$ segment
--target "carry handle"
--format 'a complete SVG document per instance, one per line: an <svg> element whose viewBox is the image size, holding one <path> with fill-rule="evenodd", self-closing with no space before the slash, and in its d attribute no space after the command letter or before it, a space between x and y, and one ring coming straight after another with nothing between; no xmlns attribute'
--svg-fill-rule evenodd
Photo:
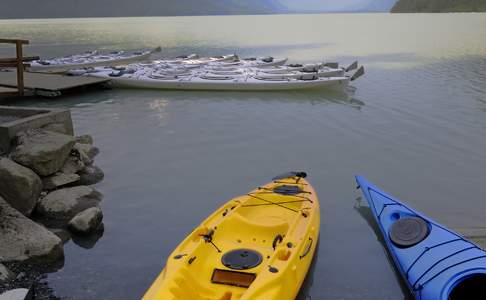
<svg viewBox="0 0 486 300"><path fill-rule="evenodd" d="M299 256L300 259L305 258L303 257L307 256L311 249L313 244L313 240L310 236L309 238L309 242L302 255Z"/></svg>

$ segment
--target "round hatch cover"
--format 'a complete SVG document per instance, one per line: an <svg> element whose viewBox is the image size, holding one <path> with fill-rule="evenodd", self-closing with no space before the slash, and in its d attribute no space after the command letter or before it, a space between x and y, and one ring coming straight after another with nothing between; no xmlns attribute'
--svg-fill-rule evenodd
<svg viewBox="0 0 486 300"><path fill-rule="evenodd" d="M228 252L224 254L221 260L223 265L231 269L240 270L250 269L255 267L259 265L262 261L262 255L258 252L253 250L247 249L237 249Z"/></svg>
<svg viewBox="0 0 486 300"><path fill-rule="evenodd" d="M406 248L411 247L419 243L425 239L429 234L429 227L426 221L421 218L417 217L403 217L395 222L392 226L390 231L389 236L394 245L401 248Z"/></svg>
<svg viewBox="0 0 486 300"><path fill-rule="evenodd" d="M285 195L295 195L300 193L303 191L299 186L291 185L282 185L275 187L273 190L275 193Z"/></svg>

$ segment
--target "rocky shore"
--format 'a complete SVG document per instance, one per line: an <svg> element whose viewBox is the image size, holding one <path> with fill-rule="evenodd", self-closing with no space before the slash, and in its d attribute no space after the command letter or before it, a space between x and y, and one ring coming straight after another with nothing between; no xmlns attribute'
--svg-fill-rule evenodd
<svg viewBox="0 0 486 300"><path fill-rule="evenodd" d="M68 240L99 239L103 230L103 215L99 205L102 199L102 194L91 186L101 181L104 176L103 171L94 164L94 158L100 151L94 146L92 137L88 135L75 137L61 128L46 128L44 129L30 129L19 133L12 142L12 148L10 152L0 156L0 300L3 292L12 288L27 287L40 276L45 269L63 261L63 244Z"/></svg>

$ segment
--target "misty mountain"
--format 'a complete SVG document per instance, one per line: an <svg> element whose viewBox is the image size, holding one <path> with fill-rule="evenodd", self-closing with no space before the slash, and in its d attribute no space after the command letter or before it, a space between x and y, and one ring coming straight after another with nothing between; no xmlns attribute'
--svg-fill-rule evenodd
<svg viewBox="0 0 486 300"><path fill-rule="evenodd" d="M373 12L389 12L391 9L395 4L397 0L370 0L362 9L362 11Z"/></svg>
<svg viewBox="0 0 486 300"><path fill-rule="evenodd" d="M287 10L291 12L313 13L326 12L388 12L390 10L397 0L279 0L281 5L287 8Z"/></svg>
<svg viewBox="0 0 486 300"><path fill-rule="evenodd" d="M111 17L134 16L166 16L189 15L223 15L246 14L266 14L284 12L286 11L285 7L277 0L247 0L243 1L239 0L1 0L0 18L57 18L80 17Z"/></svg>

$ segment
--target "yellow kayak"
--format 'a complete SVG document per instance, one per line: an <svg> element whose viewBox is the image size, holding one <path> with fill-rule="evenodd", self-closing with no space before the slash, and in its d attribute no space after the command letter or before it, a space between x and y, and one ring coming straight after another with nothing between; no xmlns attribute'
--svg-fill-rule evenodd
<svg viewBox="0 0 486 300"><path fill-rule="evenodd" d="M290 172L274 178L272 182L256 189L245 195L232 199L217 210L197 227L173 252L167 260L166 266L142 299L187 300L203 299L208 300L248 300L295 299L310 266L317 244L319 234L320 216L319 202L313 187L303 178L307 175L303 172Z"/></svg>

